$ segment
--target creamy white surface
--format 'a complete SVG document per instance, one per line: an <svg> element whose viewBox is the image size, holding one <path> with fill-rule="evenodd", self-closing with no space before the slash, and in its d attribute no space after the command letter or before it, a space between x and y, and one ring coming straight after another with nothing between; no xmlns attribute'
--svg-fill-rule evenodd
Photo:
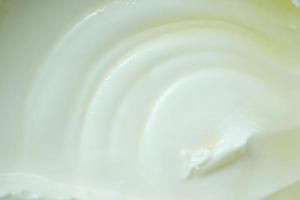
<svg viewBox="0 0 300 200"><path fill-rule="evenodd" d="M96 199L129 200L259 200L296 199L300 177L300 14L297 1L207 0L180 0L68 1L3 0L0 5L0 199L12 200L27 199L75 199L81 200Z"/></svg>

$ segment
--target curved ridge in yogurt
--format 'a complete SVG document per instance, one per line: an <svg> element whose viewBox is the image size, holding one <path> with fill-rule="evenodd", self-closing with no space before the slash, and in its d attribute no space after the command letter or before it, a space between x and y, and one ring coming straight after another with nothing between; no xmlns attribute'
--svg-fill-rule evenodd
<svg viewBox="0 0 300 200"><path fill-rule="evenodd" d="M62 31L53 31L53 37L40 29L39 24L30 31L23 27L28 42L33 42L32 46L21 43L20 47L37 52L34 36L41 33L48 36L35 38L45 45L44 54L38 58L27 58L21 52L10 55L10 59L16 59L15 64L4 58L0 65L3 71L10 65L18 70L18 58L26 63L36 63L28 66L28 72L24 74L16 72L7 75L22 82L22 77L31 77L22 87L10 86L8 91L16 90L16 94L2 92L3 104L12 107L14 103L8 97L24 99L16 108L4 109L3 113L16 112L15 123L18 129L2 126L0 137L3 150L0 154L0 189L0 199L27 199L68 199L160 200L204 199L209 200L260 200L293 199L300 176L300 145L300 58L300 11L295 1L280 1L276 2L247 0L212 1L176 0L133 0L78 3L77 13L71 15L71 8L63 7L68 0L62 2L57 14L61 21L47 22L54 27L60 25ZM55 8L61 4L55 1L43 4L27 0L29 8L19 15L28 15L27 20L37 16L39 12L29 13L31 9L44 9L45 4ZM3 1L0 8L10 17L13 2ZM14 52L7 41L0 51ZM9 40L11 31L3 29L3 38ZM19 25L11 18L3 18L4 22ZM45 38L55 38L50 45ZM67 15L76 17L68 20ZM38 8L29 6L34 3Z"/></svg>

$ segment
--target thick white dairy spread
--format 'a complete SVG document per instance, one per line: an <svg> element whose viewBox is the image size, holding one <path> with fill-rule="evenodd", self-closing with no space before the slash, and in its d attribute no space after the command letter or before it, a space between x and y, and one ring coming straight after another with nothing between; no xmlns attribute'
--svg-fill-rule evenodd
<svg viewBox="0 0 300 200"><path fill-rule="evenodd" d="M1 0L0 6L0 200L228 200L295 200L300 198L300 5L299 0L128 0L110 1L92 0L82 1L60 0L46 1L24 0Z"/></svg>

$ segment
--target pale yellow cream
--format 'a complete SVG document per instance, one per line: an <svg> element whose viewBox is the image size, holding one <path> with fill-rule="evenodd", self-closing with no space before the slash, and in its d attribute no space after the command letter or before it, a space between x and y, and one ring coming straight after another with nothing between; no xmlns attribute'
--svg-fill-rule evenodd
<svg viewBox="0 0 300 200"><path fill-rule="evenodd" d="M7 200L111 200L294 200L300 197L300 5L298 0L124 0L113 1L89 0L85 1L55 0L42 1L30 0L1 0L0 6L0 199Z"/></svg>

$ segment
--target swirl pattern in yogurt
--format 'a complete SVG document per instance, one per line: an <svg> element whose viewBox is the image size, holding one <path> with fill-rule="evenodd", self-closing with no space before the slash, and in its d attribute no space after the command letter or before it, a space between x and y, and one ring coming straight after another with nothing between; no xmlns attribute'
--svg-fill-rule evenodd
<svg viewBox="0 0 300 200"><path fill-rule="evenodd" d="M10 73L10 80L21 80L27 77L23 87L6 86L7 91L17 92L3 92L4 105L15 106L9 98L23 98L18 105L19 110L15 124L18 128L4 127L0 135L3 150L0 154L1 173L0 184L11 198L17 198L26 191L38 194L37 199L49 193L63 194L70 199L96 199L195 200L200 198L210 200L241 200L266 199L293 198L296 194L288 190L297 186L300 178L299 160L300 124L300 58L300 11L295 1L277 1L232 0L228 1L214 0L177 0L155 1L139 0L125 1L88 1L72 15L66 5L58 9L58 17L62 22L47 22L54 27L53 36L39 28L44 25L35 24L36 28L21 27L27 34L19 45L25 49L37 51L35 41L39 41L44 53L37 58L31 57L32 65L28 65L28 75L15 71ZM19 16L9 13L15 3L3 1L1 7L5 11L2 19L17 30L18 22L6 16ZM26 20L39 16L39 11L30 15L30 10L44 9L43 4L27 0L32 7L23 6ZM15 60L15 65L4 58L0 65L4 73L9 67L22 68L22 64ZM9 55L9 59L31 60L21 52ZM44 34L53 39L50 46L44 37L38 38L38 34ZM11 30L3 30L3 39L9 40ZM4 45L0 51L16 52L8 45ZM17 112L17 108L6 108L3 113ZM60 2L45 3L56 9ZM3 75L3 83L9 83ZM77 16L70 20L66 16Z"/></svg>

